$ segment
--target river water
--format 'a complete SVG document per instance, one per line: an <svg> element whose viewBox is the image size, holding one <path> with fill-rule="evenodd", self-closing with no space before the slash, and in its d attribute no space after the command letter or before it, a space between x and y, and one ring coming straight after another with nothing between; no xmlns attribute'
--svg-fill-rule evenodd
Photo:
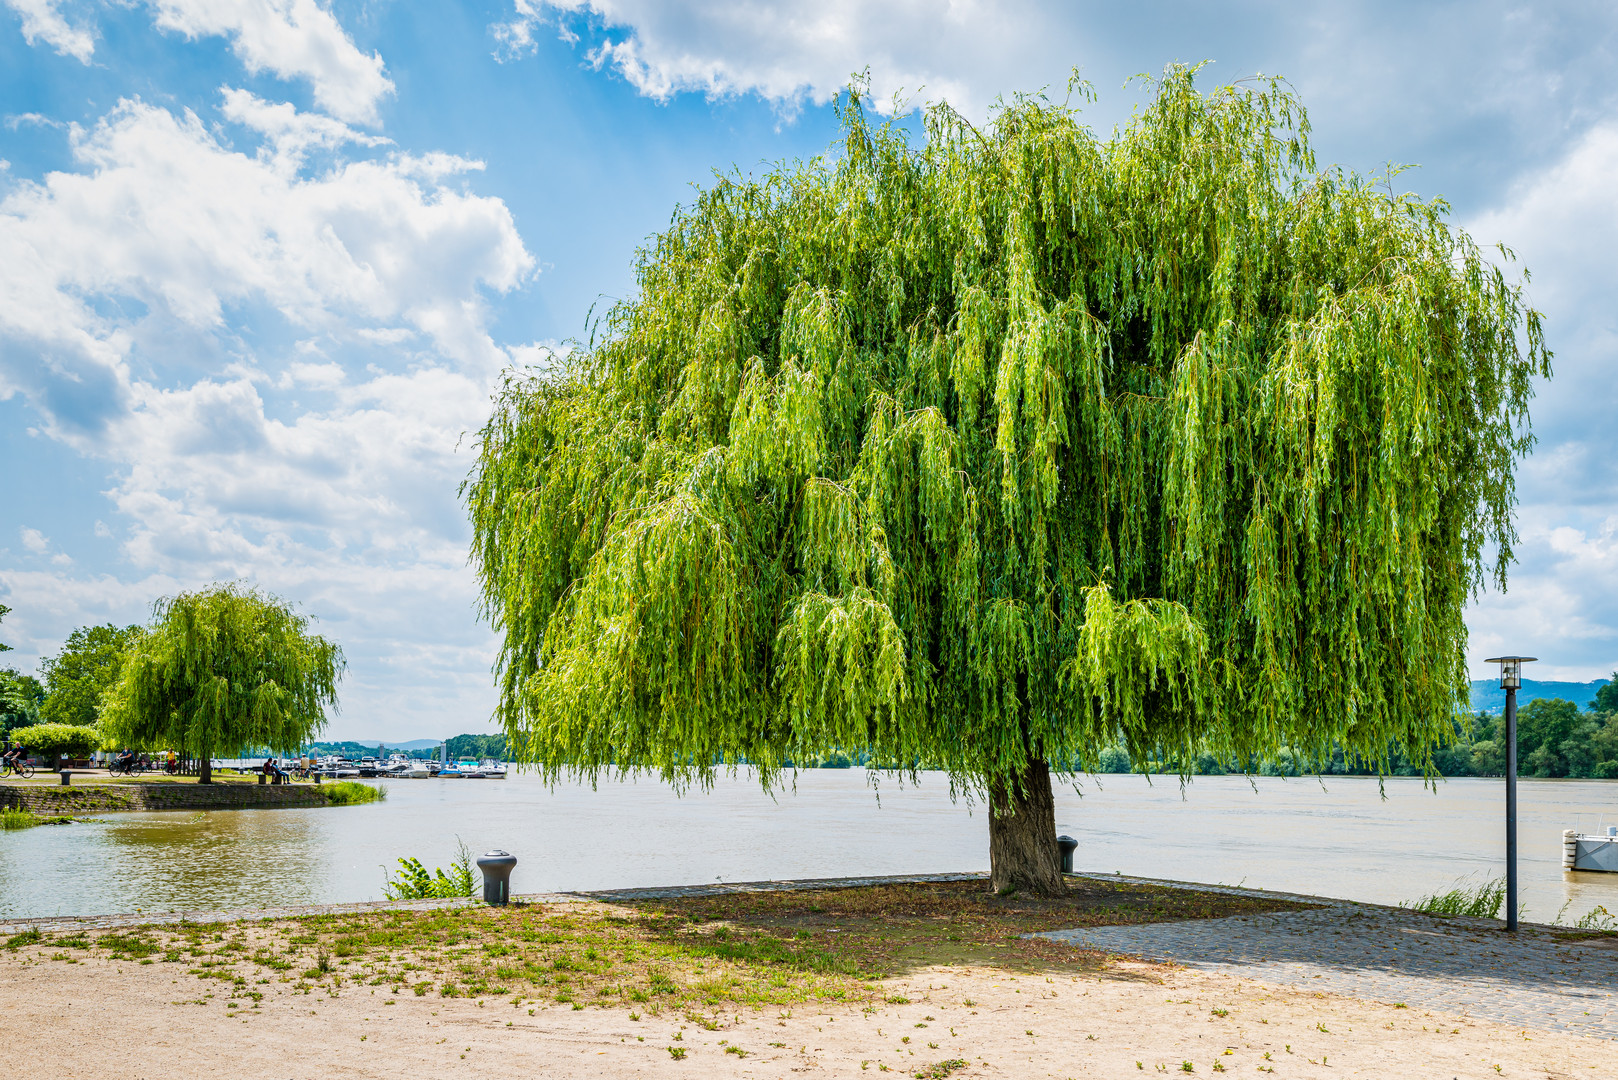
<svg viewBox="0 0 1618 1080"><path fill-rule="evenodd" d="M447 867L461 840L475 852L501 846L519 857L512 890L530 892L776 879L980 870L988 868L984 808L951 799L944 776L924 773L916 785L885 779L875 791L859 770L811 770L772 799L747 777L720 780L711 791L679 795L656 781L547 785L515 772L509 780L392 780L384 803L332 808L106 815L102 822L0 832L0 917L329 903L381 899L385 871L405 854ZM1057 828L1079 840L1075 866L1082 870L1251 886L1392 904L1503 873L1503 781L1457 777L1426 790L1419 779L1389 778L1382 798L1375 779L1198 777L1182 788L1175 779L1122 775L1085 779L1081 791L1058 789ZM1618 822L1618 781L1526 781L1520 783L1521 881L1529 920L1573 919L1600 904L1618 914L1618 874L1566 873L1560 868L1562 829Z"/></svg>

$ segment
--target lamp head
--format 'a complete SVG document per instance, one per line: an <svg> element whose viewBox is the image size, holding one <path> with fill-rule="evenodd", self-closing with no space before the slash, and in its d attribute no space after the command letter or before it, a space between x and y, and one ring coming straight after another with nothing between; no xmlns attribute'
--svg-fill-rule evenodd
<svg viewBox="0 0 1618 1080"><path fill-rule="evenodd" d="M1539 658L1524 656L1502 656L1493 658L1489 658L1484 662L1497 663L1501 664L1501 675L1500 688L1505 689L1517 689L1521 687L1522 679L1521 673L1523 663L1535 661Z"/></svg>

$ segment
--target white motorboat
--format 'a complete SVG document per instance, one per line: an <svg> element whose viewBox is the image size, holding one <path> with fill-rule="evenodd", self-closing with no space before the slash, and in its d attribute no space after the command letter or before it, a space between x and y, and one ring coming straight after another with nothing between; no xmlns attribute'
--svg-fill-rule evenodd
<svg viewBox="0 0 1618 1080"><path fill-rule="evenodd" d="M505 763L489 759L485 759L479 763L480 772L484 778L507 779L507 767Z"/></svg>

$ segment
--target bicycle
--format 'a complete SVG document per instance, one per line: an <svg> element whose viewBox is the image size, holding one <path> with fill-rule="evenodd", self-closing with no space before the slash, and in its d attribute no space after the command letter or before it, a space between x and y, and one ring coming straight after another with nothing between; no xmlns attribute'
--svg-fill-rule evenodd
<svg viewBox="0 0 1618 1080"><path fill-rule="evenodd" d="M32 778L35 773L34 767L26 761L15 761L7 760L0 763L0 778L14 776L24 779Z"/></svg>
<svg viewBox="0 0 1618 1080"><path fill-rule="evenodd" d="M151 770L151 763L143 758L137 757L124 761L115 759L108 764L109 775L117 775L121 773L125 775L133 775Z"/></svg>

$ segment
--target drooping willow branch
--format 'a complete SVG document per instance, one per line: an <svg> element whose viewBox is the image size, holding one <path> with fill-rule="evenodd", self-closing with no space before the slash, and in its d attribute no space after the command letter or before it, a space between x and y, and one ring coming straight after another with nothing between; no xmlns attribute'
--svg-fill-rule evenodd
<svg viewBox="0 0 1618 1080"><path fill-rule="evenodd" d="M1070 109L1019 97L980 130L937 108L921 143L868 119L855 86L840 105L845 137L840 154L716 182L637 255L638 295L611 308L596 340L546 376L511 375L498 398L466 488L485 612L502 635L499 715L516 748L554 773L646 768L684 783L744 757L771 783L782 763L841 748L866 750L885 767L941 766L972 789L1019 775L1030 754L1081 769L1121 733L1133 754L1260 756L1280 745L1383 761L1391 742L1423 762L1465 699L1463 605L1491 568L1501 581L1512 556L1513 465L1527 449L1530 378L1550 374L1539 316L1442 207L1341 170L1316 171L1303 108L1278 81L1199 93L1191 69L1169 68L1151 104L1113 138L1096 138Z"/></svg>

